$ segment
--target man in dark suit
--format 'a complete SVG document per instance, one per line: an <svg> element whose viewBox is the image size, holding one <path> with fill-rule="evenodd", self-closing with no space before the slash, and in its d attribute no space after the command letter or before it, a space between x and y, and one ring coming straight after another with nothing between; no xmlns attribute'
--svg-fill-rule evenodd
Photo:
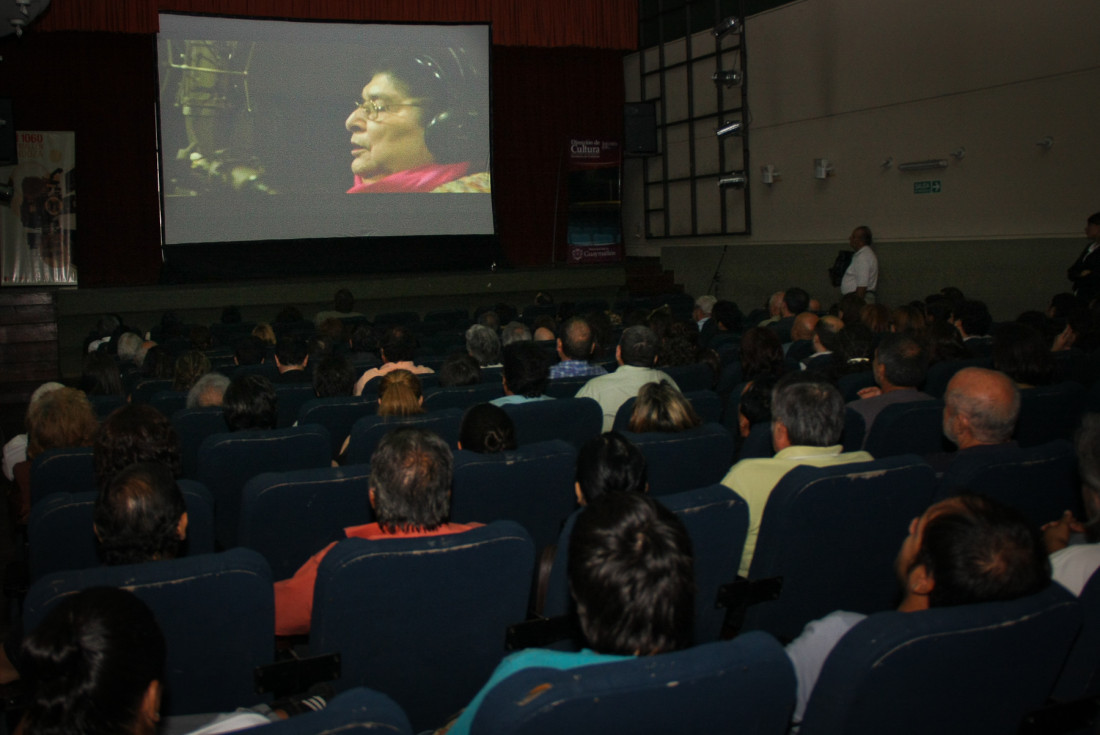
<svg viewBox="0 0 1100 735"><path fill-rule="evenodd" d="M1067 272L1067 277L1073 282L1075 295L1085 303L1091 302L1100 292L1100 211L1088 218L1085 230L1086 236L1091 240L1084 250Z"/></svg>

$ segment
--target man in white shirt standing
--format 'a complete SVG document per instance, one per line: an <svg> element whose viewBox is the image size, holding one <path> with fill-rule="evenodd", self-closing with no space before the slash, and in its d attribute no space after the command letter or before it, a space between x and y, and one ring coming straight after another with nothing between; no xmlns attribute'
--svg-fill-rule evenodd
<svg viewBox="0 0 1100 735"><path fill-rule="evenodd" d="M855 293L869 303L874 303L878 276L878 265L877 258L871 246L873 242L873 237L870 229L864 225L854 229L849 238L849 243L855 252L851 262L843 275L840 288L842 296L851 293Z"/></svg>

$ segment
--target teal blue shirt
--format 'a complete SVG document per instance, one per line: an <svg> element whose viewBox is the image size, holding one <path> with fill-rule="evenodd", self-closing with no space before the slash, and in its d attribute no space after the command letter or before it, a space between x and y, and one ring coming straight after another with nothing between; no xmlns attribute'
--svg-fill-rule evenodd
<svg viewBox="0 0 1100 735"><path fill-rule="evenodd" d="M626 656L599 654L587 648L579 652L566 652L534 648L524 650L508 656L500 663L487 682L473 699L448 731L448 735L467 735L481 703L487 694L495 685L509 676L529 668L549 668L565 670L596 664L608 663L630 659Z"/></svg>

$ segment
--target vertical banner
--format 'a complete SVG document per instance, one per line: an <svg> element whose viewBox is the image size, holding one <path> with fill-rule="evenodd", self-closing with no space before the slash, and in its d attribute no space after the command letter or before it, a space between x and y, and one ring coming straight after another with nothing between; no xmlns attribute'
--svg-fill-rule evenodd
<svg viewBox="0 0 1100 735"><path fill-rule="evenodd" d="M621 232L621 151L619 142L587 139L571 139L567 162L568 222L568 263L605 263L622 261L624 253Z"/></svg>
<svg viewBox="0 0 1100 735"><path fill-rule="evenodd" d="M4 286L77 284L77 274L73 260L76 222L75 193L75 136L73 132L16 131L18 165L0 168L0 266Z"/></svg>

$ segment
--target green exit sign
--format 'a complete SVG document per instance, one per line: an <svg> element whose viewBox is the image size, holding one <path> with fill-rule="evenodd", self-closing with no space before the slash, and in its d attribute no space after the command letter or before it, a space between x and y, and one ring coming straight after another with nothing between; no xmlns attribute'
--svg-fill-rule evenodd
<svg viewBox="0 0 1100 735"><path fill-rule="evenodd" d="M926 194L941 193L941 180L934 180L932 181L918 181L913 183L913 194Z"/></svg>

